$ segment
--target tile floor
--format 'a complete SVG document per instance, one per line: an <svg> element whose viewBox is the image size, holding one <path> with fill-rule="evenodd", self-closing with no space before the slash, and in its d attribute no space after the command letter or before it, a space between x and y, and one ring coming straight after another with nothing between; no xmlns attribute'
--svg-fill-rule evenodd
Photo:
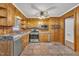
<svg viewBox="0 0 79 59"><path fill-rule="evenodd" d="M22 53L21 52L21 56L76 56L78 55L69 48L59 43L55 43L57 42L53 43L31 43L27 46L26 47Z"/></svg>

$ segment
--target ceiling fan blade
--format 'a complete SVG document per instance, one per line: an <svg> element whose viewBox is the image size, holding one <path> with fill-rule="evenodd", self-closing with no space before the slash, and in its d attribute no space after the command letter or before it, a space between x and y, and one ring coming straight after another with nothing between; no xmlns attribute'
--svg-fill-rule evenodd
<svg viewBox="0 0 79 59"><path fill-rule="evenodd" d="M31 4L31 7L36 10L38 11L42 11L38 8L33 4Z"/></svg>
<svg viewBox="0 0 79 59"><path fill-rule="evenodd" d="M48 11L56 8L57 7L53 6L51 7L50 7L44 11Z"/></svg>
<svg viewBox="0 0 79 59"><path fill-rule="evenodd" d="M38 12L33 15L34 16L39 16L40 12Z"/></svg>

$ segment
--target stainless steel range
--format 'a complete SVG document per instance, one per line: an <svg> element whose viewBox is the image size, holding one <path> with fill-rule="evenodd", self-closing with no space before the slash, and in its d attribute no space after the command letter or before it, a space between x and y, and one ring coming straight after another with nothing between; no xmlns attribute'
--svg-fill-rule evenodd
<svg viewBox="0 0 79 59"><path fill-rule="evenodd" d="M39 31L35 30L37 29L32 29L32 31L29 35L29 42L36 43L34 42L39 42Z"/></svg>

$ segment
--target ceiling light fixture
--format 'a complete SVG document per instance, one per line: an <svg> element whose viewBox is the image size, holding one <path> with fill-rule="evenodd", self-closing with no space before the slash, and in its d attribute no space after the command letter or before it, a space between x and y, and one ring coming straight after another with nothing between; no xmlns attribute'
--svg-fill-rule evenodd
<svg viewBox="0 0 79 59"><path fill-rule="evenodd" d="M56 8L56 6L52 6L44 10L45 9L41 9L41 6L39 9L36 5L32 4L31 7L36 10L38 11L40 11L33 16L35 16L39 15L39 17L37 18L42 19L48 18L48 16L50 16L48 12L51 10Z"/></svg>
<svg viewBox="0 0 79 59"><path fill-rule="evenodd" d="M48 12L44 11L41 11L40 14L41 15L37 18L42 19L48 18Z"/></svg>

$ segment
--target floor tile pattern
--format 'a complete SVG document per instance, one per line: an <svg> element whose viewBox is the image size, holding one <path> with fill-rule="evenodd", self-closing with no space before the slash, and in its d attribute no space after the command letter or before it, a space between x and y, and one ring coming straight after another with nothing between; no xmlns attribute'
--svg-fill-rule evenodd
<svg viewBox="0 0 79 59"><path fill-rule="evenodd" d="M59 43L55 43L57 42L53 43L31 43L27 46L26 47L22 53L21 52L21 56L76 56L78 55L69 48Z"/></svg>

